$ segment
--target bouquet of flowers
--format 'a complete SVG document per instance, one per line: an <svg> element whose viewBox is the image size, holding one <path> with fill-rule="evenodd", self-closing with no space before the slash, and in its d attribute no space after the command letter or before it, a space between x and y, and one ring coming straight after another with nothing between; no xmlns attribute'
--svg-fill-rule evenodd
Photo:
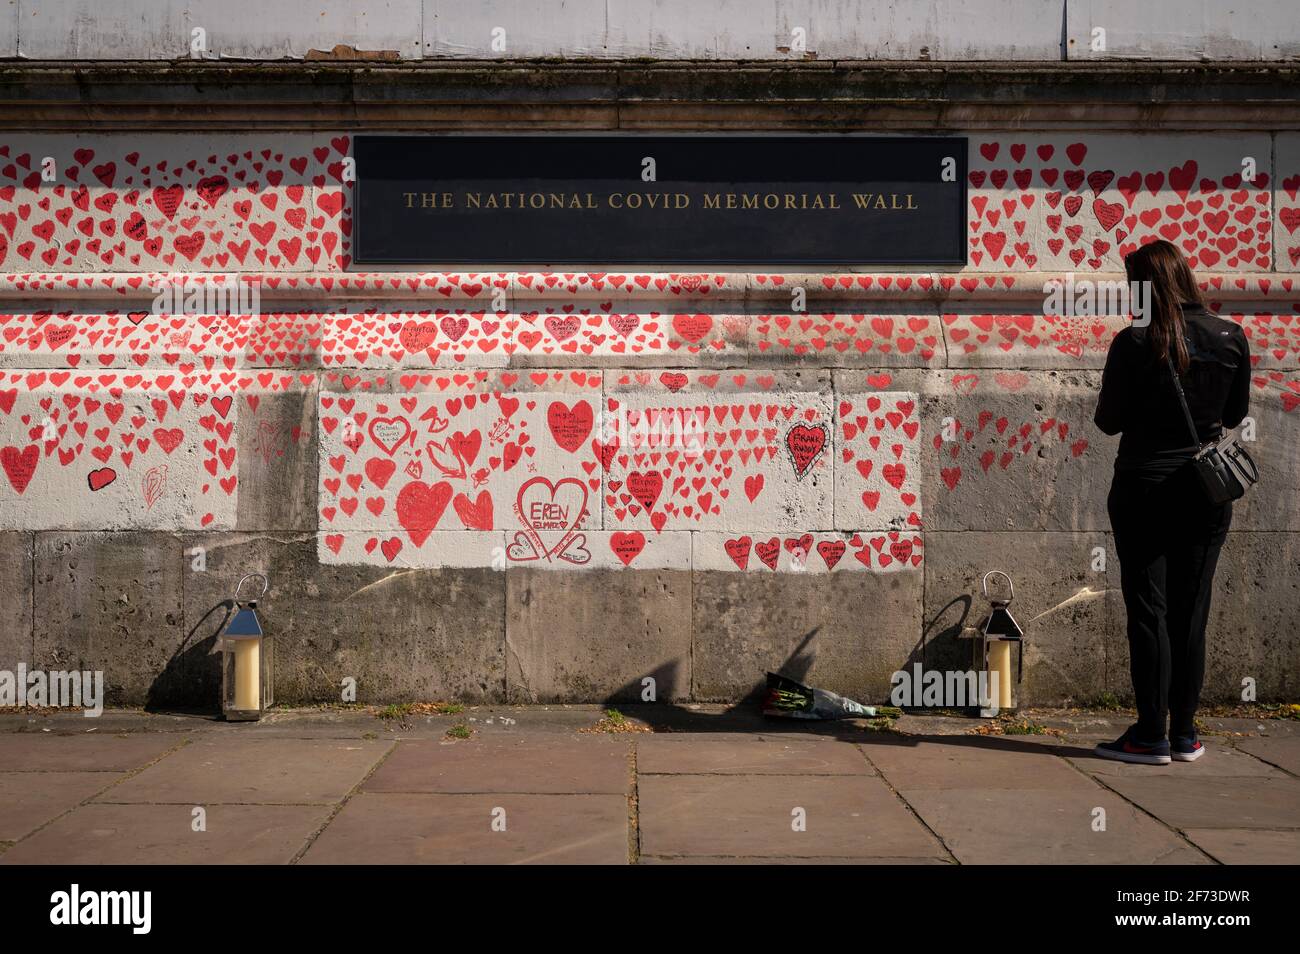
<svg viewBox="0 0 1300 954"><path fill-rule="evenodd" d="M897 717L902 714L899 708L884 706L866 706L832 692L805 686L791 679L769 672L766 676L767 682L762 711L765 716L829 720L853 718Z"/></svg>

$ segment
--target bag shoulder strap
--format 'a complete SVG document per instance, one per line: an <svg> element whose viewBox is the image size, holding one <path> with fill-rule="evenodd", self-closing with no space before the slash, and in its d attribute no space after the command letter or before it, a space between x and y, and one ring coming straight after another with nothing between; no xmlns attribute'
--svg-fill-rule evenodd
<svg viewBox="0 0 1300 954"><path fill-rule="evenodd" d="M1201 442L1196 426L1185 397L1179 376L1174 366L1171 354L1167 353L1166 358L1175 390L1190 433L1193 439L1193 445L1200 448Z"/></svg>

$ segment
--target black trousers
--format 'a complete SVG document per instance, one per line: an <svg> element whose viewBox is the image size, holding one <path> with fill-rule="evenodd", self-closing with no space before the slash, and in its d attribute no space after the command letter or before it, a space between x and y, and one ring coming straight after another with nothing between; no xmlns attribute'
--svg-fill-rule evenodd
<svg viewBox="0 0 1300 954"><path fill-rule="evenodd" d="M1131 674L1138 713L1136 735L1139 741L1156 741L1170 736L1191 735L1204 676L1205 636L1215 569L1231 520L1231 504L1216 506L1203 501L1194 471L1187 466L1162 480L1153 481L1136 474L1117 472L1107 501L1121 570L1121 585L1126 608Z"/></svg>

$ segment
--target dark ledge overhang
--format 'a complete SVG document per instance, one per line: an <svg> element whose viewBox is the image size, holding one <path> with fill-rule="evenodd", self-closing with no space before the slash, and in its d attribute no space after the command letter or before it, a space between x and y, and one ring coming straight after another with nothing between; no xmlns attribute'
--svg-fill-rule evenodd
<svg viewBox="0 0 1300 954"><path fill-rule="evenodd" d="M0 125L25 131L214 131L350 129L405 131L681 130L766 129L818 131L1026 129L1219 130L1300 129L1300 63L1207 63L1124 61L1075 63L814 61L782 63L747 61L496 61L340 62L55 62L7 61L0 63Z"/></svg>

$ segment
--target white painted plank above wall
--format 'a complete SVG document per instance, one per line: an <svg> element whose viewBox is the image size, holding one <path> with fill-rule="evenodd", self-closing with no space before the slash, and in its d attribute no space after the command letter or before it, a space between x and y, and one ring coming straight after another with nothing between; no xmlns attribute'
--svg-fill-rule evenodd
<svg viewBox="0 0 1300 954"><path fill-rule="evenodd" d="M968 61L992 60L1061 61L1063 33L1070 59L1105 58L1276 60L1300 56L1300 20L1294 0L965 0L897 0L868 3L851 0L373 0L0 0L0 56L50 60L169 60L189 57L193 29L206 30L207 56L236 59L299 59L341 44L362 51L395 53L403 59L438 58L760 59L850 59ZM1091 49L1095 29L1105 30L1105 50Z"/></svg>
<svg viewBox="0 0 1300 954"><path fill-rule="evenodd" d="M206 58L274 60L304 58L312 50L329 51L340 43L362 51L395 51L404 59L420 58L422 0L324 0L281 2L254 0L20 0L18 55L28 59L57 60L169 60L190 57L194 29L205 31Z"/></svg>
<svg viewBox="0 0 1300 954"><path fill-rule="evenodd" d="M469 6L455 0L425 0L425 55L429 57L500 58L551 56L613 58L712 59L1059 60L1064 0L911 0L886 4L864 4L847 0L573 0L544 4L526 0L488 0Z"/></svg>
<svg viewBox="0 0 1300 954"><path fill-rule="evenodd" d="M18 0L0 0L0 57L13 57L17 55L18 38L19 6Z"/></svg>
<svg viewBox="0 0 1300 954"><path fill-rule="evenodd" d="M807 28L809 50L819 59L939 60L952 61L989 60L1060 60L1065 0L910 0L906 2L864 4L853 0L777 0L777 26L780 45L788 45L797 27Z"/></svg>
<svg viewBox="0 0 1300 954"><path fill-rule="evenodd" d="M1300 57L1300 7L1295 0L1145 0L1139 4L1128 0L1069 0L1067 7L1067 55L1069 59L1232 60L1279 60Z"/></svg>
<svg viewBox="0 0 1300 954"><path fill-rule="evenodd" d="M611 57L607 45L606 0L563 0L542 4L534 0L480 0L471 4L459 0L424 0L424 55L429 58L502 59L553 56L571 58Z"/></svg>

